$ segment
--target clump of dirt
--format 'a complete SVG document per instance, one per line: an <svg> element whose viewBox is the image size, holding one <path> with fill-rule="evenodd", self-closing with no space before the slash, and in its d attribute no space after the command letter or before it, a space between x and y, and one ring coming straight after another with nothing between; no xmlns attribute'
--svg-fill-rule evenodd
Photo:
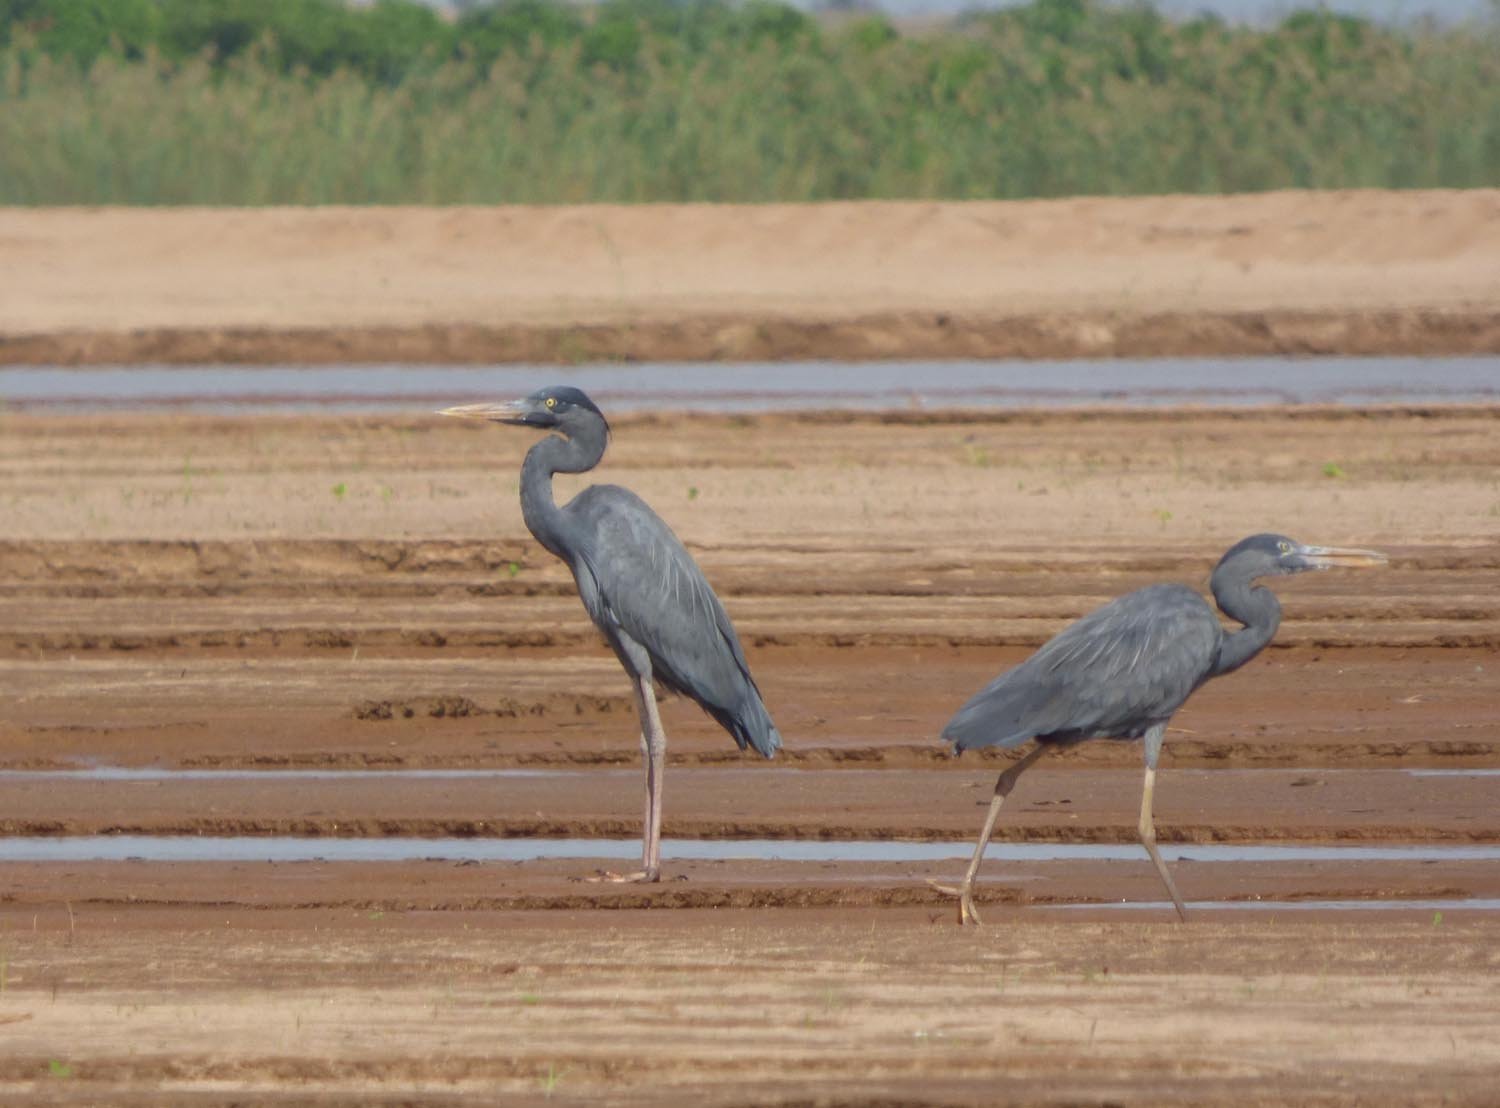
<svg viewBox="0 0 1500 1108"><path fill-rule="evenodd" d="M606 715L634 709L628 698L580 694L559 694L532 700L503 697L486 707L466 696L421 697L401 700L365 700L353 707L354 718L363 721L382 721L419 718L442 719L459 719L490 717L512 719L554 716L576 716Z"/></svg>
<svg viewBox="0 0 1500 1108"><path fill-rule="evenodd" d="M367 700L354 707L354 718L361 720L390 720L396 718L410 719L420 715L436 719L447 718L466 718L481 715L496 714L482 708L471 699L461 697L438 697L396 702L388 700ZM541 714L539 709L531 714Z"/></svg>

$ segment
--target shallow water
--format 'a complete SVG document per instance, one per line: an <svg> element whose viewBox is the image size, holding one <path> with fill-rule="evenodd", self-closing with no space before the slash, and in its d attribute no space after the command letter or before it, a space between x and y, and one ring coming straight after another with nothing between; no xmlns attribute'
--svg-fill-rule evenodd
<svg viewBox="0 0 1500 1108"><path fill-rule="evenodd" d="M0 782L59 780L85 782L158 782L215 780L238 781L271 781L305 779L335 781L384 781L583 777L593 778L605 774L639 777L638 768L540 769L512 768L218 768L128 767L113 765L85 765L73 768L39 770L25 769L0 769ZM1500 777L1500 768L1473 767L1445 769L1319 769L1318 775L1394 773L1411 777L1452 778ZM1240 777L1262 774L1286 775L1297 770L1241 768L1231 770L1173 769L1173 779L1185 780L1200 776L1217 778L1228 772ZM789 766L752 767L757 772L791 774L817 772Z"/></svg>
<svg viewBox="0 0 1500 1108"><path fill-rule="evenodd" d="M1227 901L1185 901L1186 906L1195 911L1404 911L1437 912L1467 910L1500 911L1500 898L1393 899L1356 900L1279 900L1263 899ZM1151 910L1171 912L1175 909L1170 901L1144 902L1119 902L1064 903L1038 906L1041 910Z"/></svg>
<svg viewBox="0 0 1500 1108"><path fill-rule="evenodd" d="M0 838L0 862L150 861L155 862L315 861L400 862L420 860L516 862L565 859L630 859L640 856L640 839L480 839L239 837L102 835L96 836ZM973 842L834 841L810 840L702 840L664 839L662 845L663 858L679 860L763 860L770 861L907 863L969 858ZM1500 845L1415 845L1372 847L1358 846L1206 845L1161 845L1160 851L1167 860L1206 863L1301 862L1399 862L1500 861ZM1144 850L1136 844L991 843L986 860L1023 862L1145 860Z"/></svg>
<svg viewBox="0 0 1500 1108"><path fill-rule="evenodd" d="M82 782L156 783L174 781L249 781L316 780L331 781L504 779L556 777L579 772L566 770L519 769L322 769L314 768L234 769L230 768L188 769L149 767L92 766L76 769L42 770L0 770L0 782L55 780Z"/></svg>
<svg viewBox="0 0 1500 1108"><path fill-rule="evenodd" d="M79 411L179 408L220 411L405 411L422 414L453 403L520 396L548 384L569 383L583 388L611 412L657 408L720 411L985 407L990 408L1109 406L1426 403L1500 402L1500 357L1434 358L1356 358L1115 359L1084 361L961 361L837 363L694 363L575 366L147 367L91 368L27 367L0 368L0 407Z"/></svg>
<svg viewBox="0 0 1500 1108"><path fill-rule="evenodd" d="M90 763L67 768L47 769L0 769L0 783L47 781L119 783L156 783L206 781L274 782L292 780L315 780L341 783L379 781L388 783L409 781L560 778L595 778L605 775L639 778L640 770L635 767L574 769L570 768L380 768L296 767L241 768L226 767L184 768L153 766L132 767ZM1500 776L1500 768L1473 768L1368 770L1318 769L1319 776L1359 773L1366 776L1393 773L1401 776L1463 779ZM1302 772L1276 768L1239 768L1231 770L1173 769L1173 780L1218 779L1230 772L1240 779ZM755 773L795 775L819 771L790 766L750 766Z"/></svg>

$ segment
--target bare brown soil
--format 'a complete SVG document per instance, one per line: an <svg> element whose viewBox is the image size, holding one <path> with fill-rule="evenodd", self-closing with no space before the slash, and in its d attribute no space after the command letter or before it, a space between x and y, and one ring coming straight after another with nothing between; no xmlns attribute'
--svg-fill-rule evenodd
<svg viewBox="0 0 1500 1108"><path fill-rule="evenodd" d="M1126 355L1477 353L1500 351L1500 191L1276 193L1229 197L1106 198L1013 202L443 208L189 209L0 209L0 363L409 362L1095 356Z"/></svg>
<svg viewBox="0 0 1500 1108"><path fill-rule="evenodd" d="M649 887L588 883L598 860L491 863L0 863L0 1100L36 1104L490 1103L498 1099L599 1104L1490 1103L1500 1076L1500 922L1492 911L1201 911L1185 926L1107 905L1163 899L1146 858L1131 862L988 863L981 932L962 932L928 878L954 878L963 863L669 861L666 881ZM747 759L692 706L669 700L668 837L968 840L977 831L1000 758L947 758L935 740L944 719L979 685L1094 604L1151 580L1201 583L1225 545L1259 528L1390 551L1390 568L1280 582L1286 618L1275 646L1243 671L1205 687L1174 721L1156 799L1162 841L1454 845L1500 842L1497 777L1413 776L1408 769L1500 768L1500 410L1417 410L622 418L600 473L645 494L697 554L735 619L788 747L774 764ZM623 675L591 631L565 572L524 532L514 494L527 433L433 419L66 417L0 413L0 768L523 768L548 775L478 779L233 779L120 783L0 777L0 833L635 837L642 800L635 722ZM1500 897L1494 862L1174 863L1190 901L1426 901ZM1029 772L1005 812L997 839L1133 843L1141 773L1133 744L1093 743Z"/></svg>
<svg viewBox="0 0 1500 1108"><path fill-rule="evenodd" d="M961 932L925 908L600 912L154 909L61 910L3 913L10 985L0 1003L0 1086L11 1104L477 1104L505 1102L584 1104L1252 1104L1489 1103L1500 1058L1494 1023L1495 928L1484 919L1384 919L1378 928L1325 919L1123 923L1018 912L979 932Z"/></svg>

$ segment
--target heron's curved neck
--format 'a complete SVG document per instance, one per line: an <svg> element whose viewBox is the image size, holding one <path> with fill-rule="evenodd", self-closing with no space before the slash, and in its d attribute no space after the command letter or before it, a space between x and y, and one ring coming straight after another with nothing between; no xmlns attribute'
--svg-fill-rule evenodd
<svg viewBox="0 0 1500 1108"><path fill-rule="evenodd" d="M1211 677L1226 673L1242 666L1262 650L1271 640L1279 626L1281 610L1278 600L1268 588L1253 586L1249 580L1227 576L1216 571L1211 579L1210 586L1219 607L1224 613L1244 625L1243 629L1223 637Z"/></svg>
<svg viewBox="0 0 1500 1108"><path fill-rule="evenodd" d="M586 426L569 437L550 435L529 449L522 466L520 487L523 518L528 528L549 551L567 560L562 545L566 521L553 496L552 478L555 473L581 473L592 469L602 458L607 440L605 429Z"/></svg>

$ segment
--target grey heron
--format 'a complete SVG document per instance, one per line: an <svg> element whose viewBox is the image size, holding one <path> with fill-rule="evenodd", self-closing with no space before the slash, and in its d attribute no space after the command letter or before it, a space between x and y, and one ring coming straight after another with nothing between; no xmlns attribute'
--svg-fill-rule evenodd
<svg viewBox="0 0 1500 1108"><path fill-rule="evenodd" d="M529 449L521 468L520 496L524 522L539 542L570 567L583 605L631 678L641 724L646 783L642 870L628 875L608 875L613 880L658 882L666 737L655 702L655 684L692 699L729 732L741 750L749 748L771 759L782 740L766 708L729 617L695 561L666 523L637 494L616 485L591 485L561 507L554 500L551 480L556 473L584 473L601 462L610 431L602 412L580 389L554 386L515 402L471 404L445 409L441 414L524 426L552 432Z"/></svg>
<svg viewBox="0 0 1500 1108"><path fill-rule="evenodd" d="M1155 584L1127 594L1086 615L1055 636L1021 664L997 677L965 703L941 732L957 753L984 747L1017 748L1034 739L1037 745L999 775L984 825L966 875L958 886L933 885L959 899L959 923L980 922L972 900L973 884L1002 805L1022 772L1049 751L1096 738L1144 740L1145 773L1138 829L1140 838L1182 920L1187 917L1184 905L1155 844L1152 802L1157 763L1168 721L1200 685L1243 666L1272 640L1282 615L1279 602L1269 589L1253 584L1259 579L1337 567L1365 567L1385 564L1385 556L1372 551L1304 545L1278 534L1257 534L1231 546L1211 574L1210 589L1221 611L1244 626L1227 632L1213 609L1196 591L1179 584Z"/></svg>

